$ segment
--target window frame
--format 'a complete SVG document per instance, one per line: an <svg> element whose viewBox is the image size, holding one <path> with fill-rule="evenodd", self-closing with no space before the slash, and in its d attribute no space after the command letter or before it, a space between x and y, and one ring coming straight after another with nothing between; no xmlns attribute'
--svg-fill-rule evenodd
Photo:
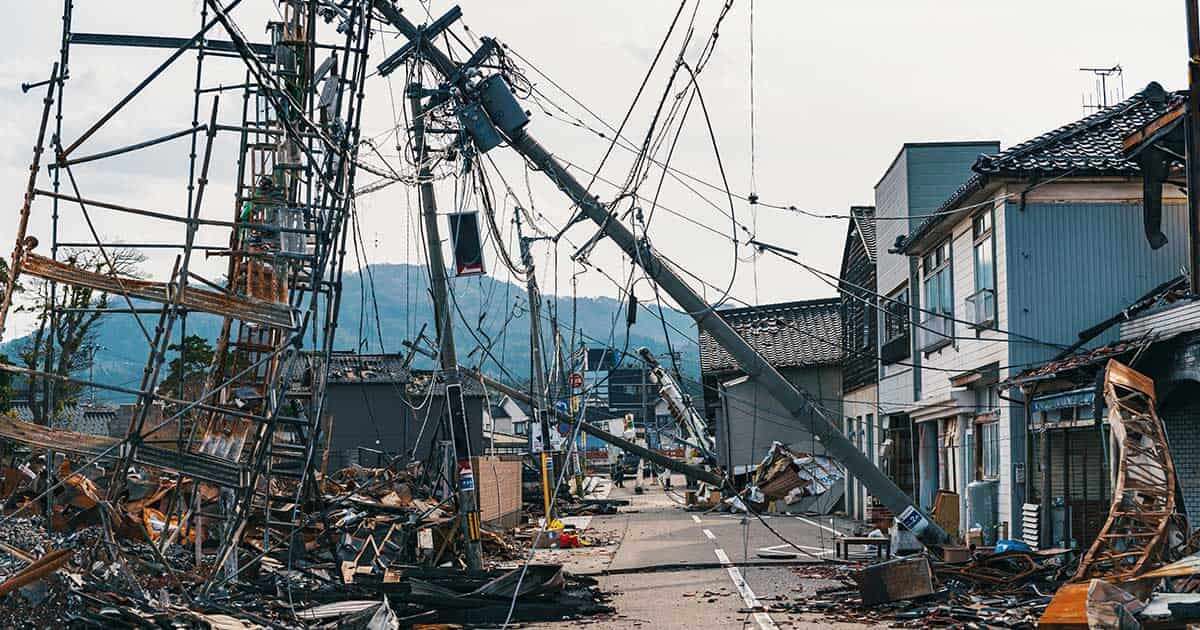
<svg viewBox="0 0 1200 630"><path fill-rule="evenodd" d="M1000 478L1001 459L1000 438L1000 421L997 412L976 415L974 419L974 431L975 435L974 446L974 465L973 478L977 481L996 480ZM989 464L993 465L995 470L989 470Z"/></svg>
<svg viewBox="0 0 1200 630"><path fill-rule="evenodd" d="M996 263L995 209L990 207L972 216L971 222L972 254L974 292L966 298L971 311L970 319L977 332L983 329L995 327L998 317L998 298L996 289L998 282ZM984 318L979 318L976 300L982 299L985 291L991 291L991 308ZM988 257L988 272L985 279L980 273L980 256L981 248L986 248ZM981 279L985 281L988 286L981 286Z"/></svg>
<svg viewBox="0 0 1200 630"><path fill-rule="evenodd" d="M920 318L922 334L919 338L929 335L938 335L940 339L922 339L920 350L928 354L953 343L955 311L954 295L953 236L948 236L933 248L922 255L920 263L922 284L922 314ZM937 304L931 297L931 286L937 290ZM940 332L935 326L941 326ZM944 321L935 322L939 318Z"/></svg>
<svg viewBox="0 0 1200 630"><path fill-rule="evenodd" d="M912 311L911 289L908 282L904 282L885 297L883 308L878 310L878 334L879 344L878 349L882 364L889 365L902 361L911 355Z"/></svg>

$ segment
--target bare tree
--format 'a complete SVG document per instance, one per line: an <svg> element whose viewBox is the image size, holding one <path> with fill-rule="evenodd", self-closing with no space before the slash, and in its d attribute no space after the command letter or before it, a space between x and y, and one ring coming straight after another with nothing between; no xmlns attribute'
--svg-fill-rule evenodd
<svg viewBox="0 0 1200 630"><path fill-rule="evenodd" d="M25 290L28 300L17 309L34 314L36 326L20 348L19 359L26 368L60 377L70 376L87 368L91 359L87 348L94 343L98 332L97 324L102 314L98 311L107 308L112 297L107 293L86 287L52 283L37 279ZM35 422L48 425L58 412L76 404L83 387L57 378L31 377L29 381L30 405ZM98 273L115 274L125 277L138 277L145 256L132 248L107 249L107 259L98 250L63 250L64 260L79 269Z"/></svg>

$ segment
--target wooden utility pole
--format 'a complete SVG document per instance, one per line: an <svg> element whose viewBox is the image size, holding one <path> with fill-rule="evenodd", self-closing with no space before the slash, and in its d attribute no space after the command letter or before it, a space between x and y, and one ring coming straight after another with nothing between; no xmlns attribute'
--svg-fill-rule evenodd
<svg viewBox="0 0 1200 630"><path fill-rule="evenodd" d="M541 296L537 283L530 245L536 238L527 238L523 235L520 218L521 213L519 209L514 213L520 248L520 253L525 272L530 321L530 344L531 362L530 395L533 426L529 432L531 452L539 452L544 511L547 526L552 520L553 459L551 453L550 429L546 409L546 399L547 389L541 346L540 310ZM535 430L540 441L540 449L534 449Z"/></svg>
<svg viewBox="0 0 1200 630"><path fill-rule="evenodd" d="M1193 294L1200 293L1200 9L1197 5L1198 0L1185 0L1189 59L1188 63L1189 91L1187 125L1187 150L1186 159L1189 220L1189 243L1190 247L1189 266L1190 288Z"/></svg>
<svg viewBox="0 0 1200 630"><path fill-rule="evenodd" d="M448 281L439 232L436 200L425 137L426 123L424 118L423 89L419 82L408 85L408 94L412 115L413 147L418 166L419 193L427 240L427 258L433 302L439 362L443 373L446 391L445 408L443 412L443 436L450 438L458 468L458 479L447 479L457 485L459 519L463 530L468 568L477 570L482 568L482 556L480 540L480 516L474 482L475 477L470 458L470 432L462 399L461 380L459 376L448 301Z"/></svg>

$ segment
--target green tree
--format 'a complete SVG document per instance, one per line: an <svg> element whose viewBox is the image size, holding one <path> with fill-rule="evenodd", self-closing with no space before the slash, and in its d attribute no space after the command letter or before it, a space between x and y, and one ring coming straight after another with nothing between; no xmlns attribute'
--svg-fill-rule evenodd
<svg viewBox="0 0 1200 630"><path fill-rule="evenodd" d="M19 358L24 367L54 376L47 378L33 375L29 380L31 407L36 422L48 425L50 419L63 409L75 405L83 388L80 384L61 380L83 371L91 364L89 349L96 341L98 320L113 298L108 293L88 287L63 283L53 286L45 279L32 280L27 300L17 310L32 313L35 318L35 327L19 351ZM140 277L140 266L146 259L139 251L125 248L107 250L107 257L95 250L64 249L62 260L81 270L133 278Z"/></svg>
<svg viewBox="0 0 1200 630"><path fill-rule="evenodd" d="M178 344L173 344L168 347L168 351L176 353L175 357L169 362L167 375L161 380L158 390L160 395L187 400L194 400L200 396L208 369L213 359L214 351L208 340L198 335L188 335Z"/></svg>

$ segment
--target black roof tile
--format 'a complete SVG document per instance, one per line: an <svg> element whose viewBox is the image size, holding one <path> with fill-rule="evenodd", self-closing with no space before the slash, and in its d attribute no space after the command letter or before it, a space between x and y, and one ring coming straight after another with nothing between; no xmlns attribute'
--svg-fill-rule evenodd
<svg viewBox="0 0 1200 630"><path fill-rule="evenodd" d="M843 359L840 298L821 299L774 304L718 311L740 336L777 368L818 366L837 364ZM701 370L706 373L737 372L741 370L735 360L703 329L700 335Z"/></svg>
<svg viewBox="0 0 1200 630"><path fill-rule="evenodd" d="M1126 137L1167 111L1187 97L1181 92L1169 93L1156 82L1152 82L1126 100L993 155L981 155L972 167L975 174L960 187L906 239L904 250L915 244L969 197L983 188L990 177L1034 177L1043 178L1068 175L1079 176L1131 176L1140 173L1136 162L1125 157L1123 143Z"/></svg>

